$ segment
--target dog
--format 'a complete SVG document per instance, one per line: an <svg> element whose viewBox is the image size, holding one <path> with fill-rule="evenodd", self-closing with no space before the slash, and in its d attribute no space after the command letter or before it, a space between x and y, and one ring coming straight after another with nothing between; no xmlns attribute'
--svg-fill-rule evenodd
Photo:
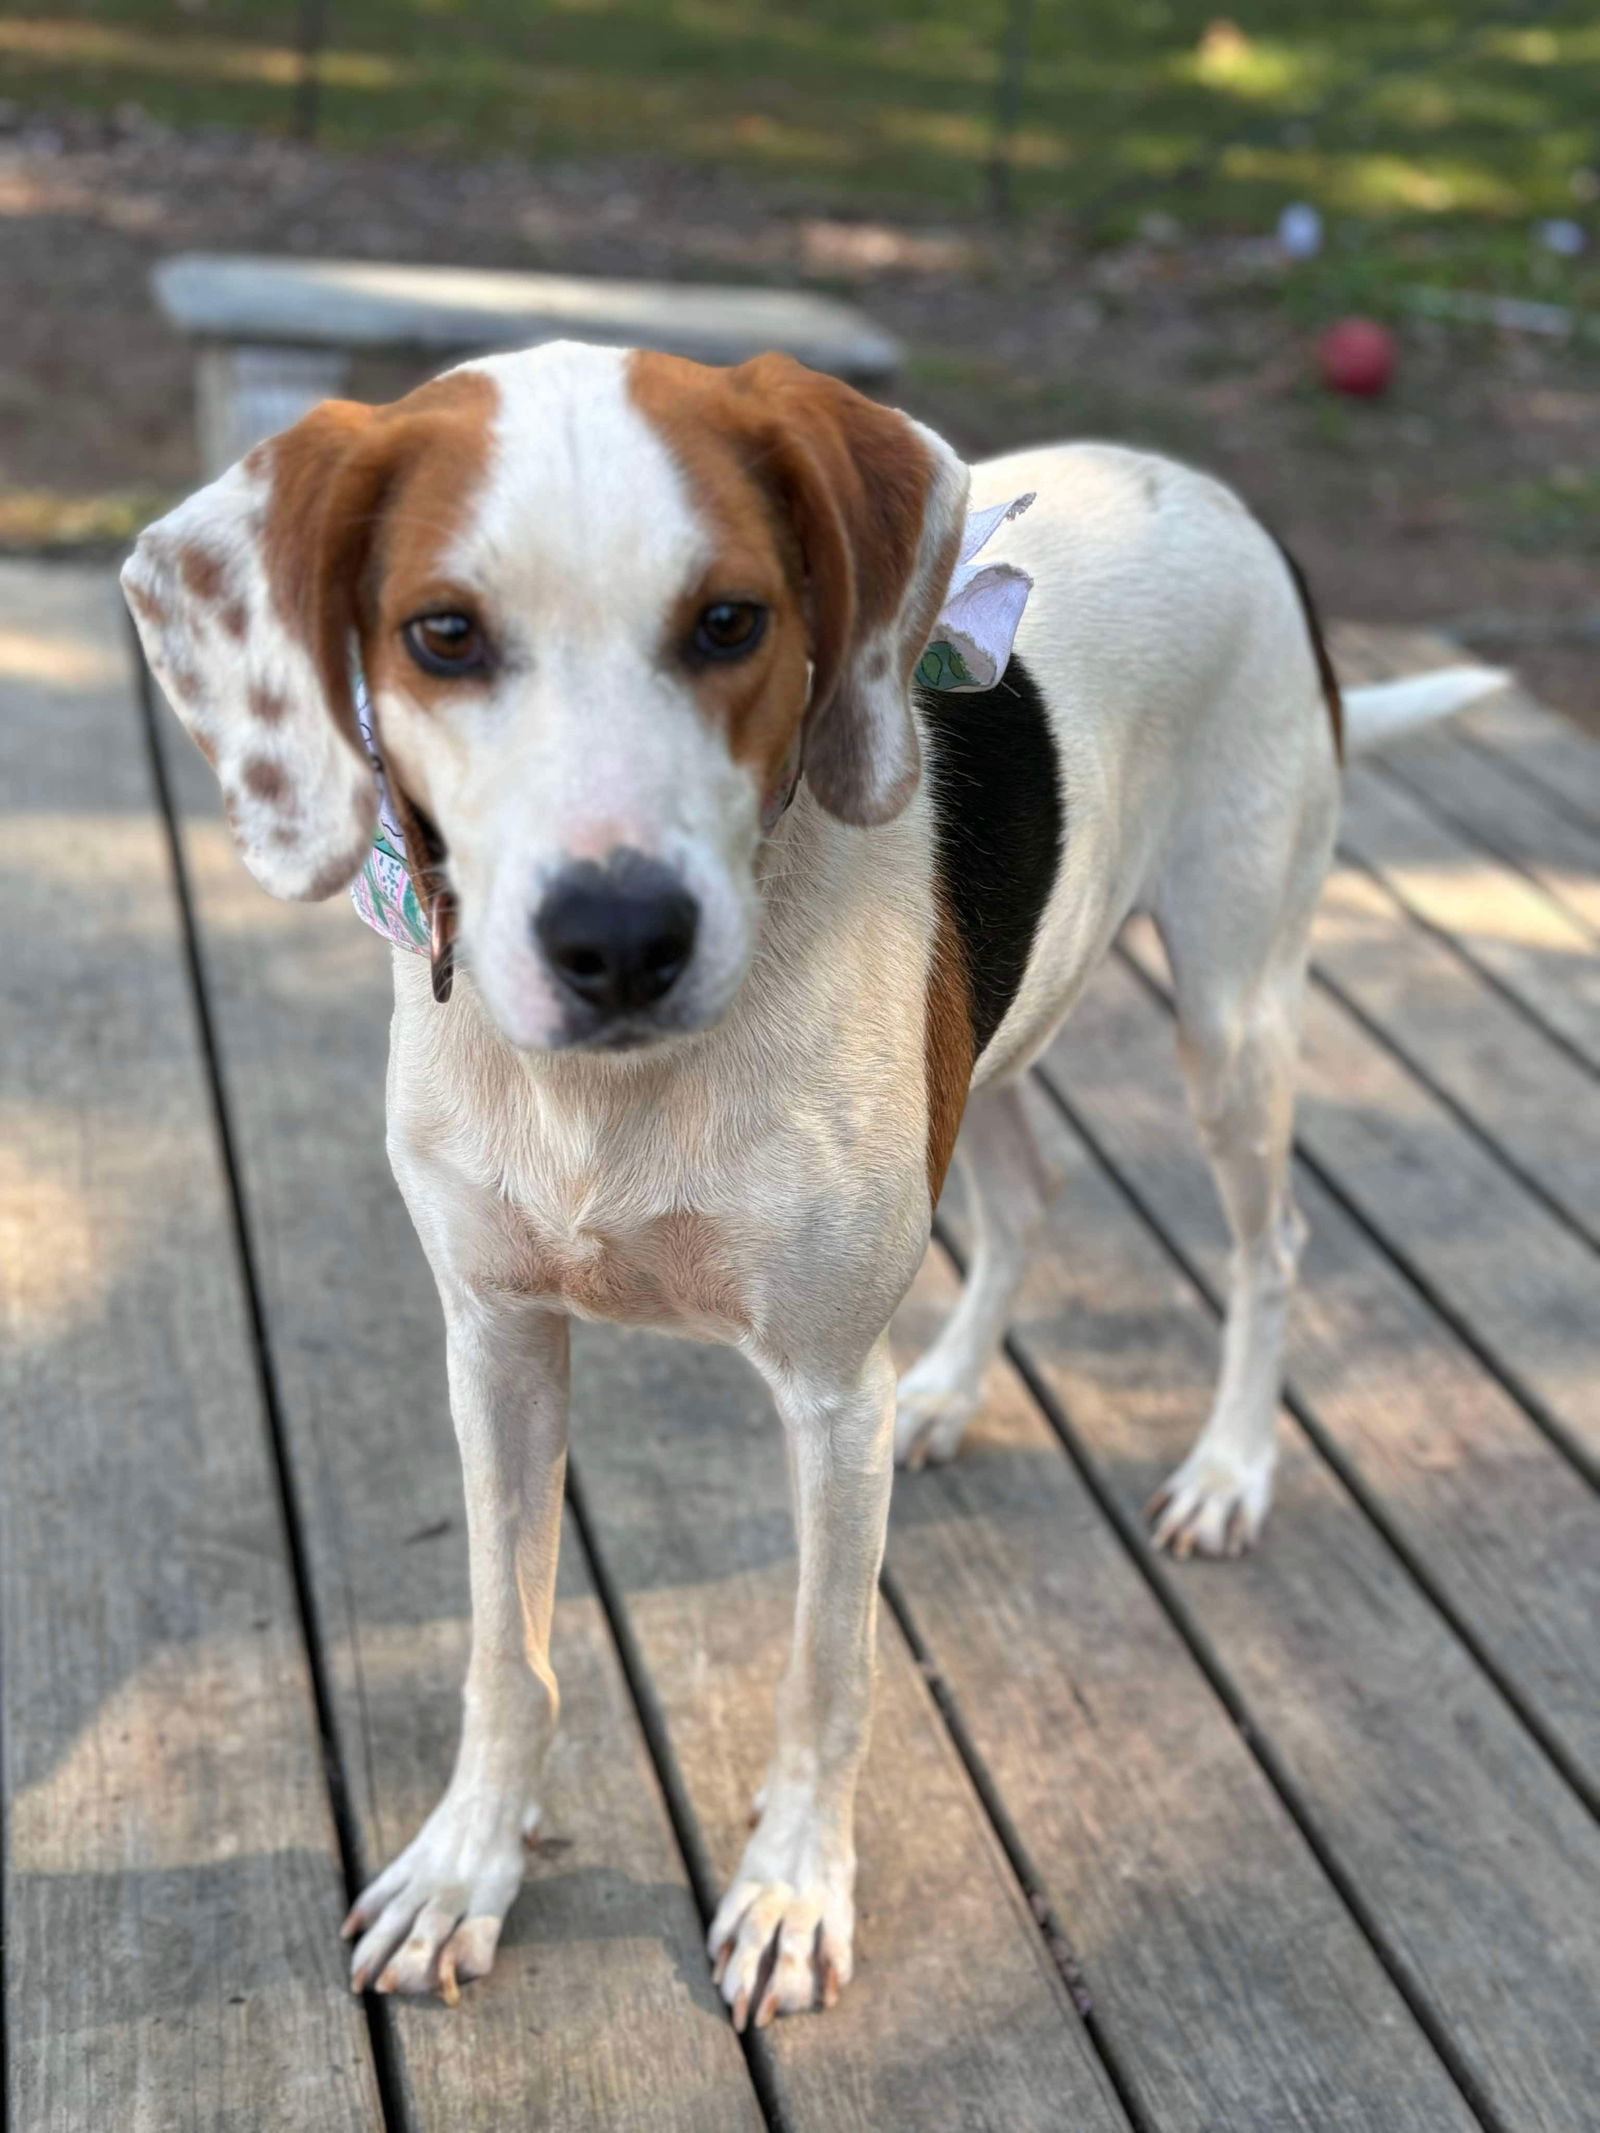
<svg viewBox="0 0 1600 2133"><path fill-rule="evenodd" d="M374 846L379 786L356 722L362 690L432 953L397 954L387 1121L391 1161L441 1294L470 1543L473 1636L455 1774L423 1829L350 1911L354 1988L442 1994L488 1971L539 1812L537 1782L559 1704L548 1652L563 1490L571 1316L645 1325L742 1349L770 1385L788 1440L799 1556L795 1635L750 1842L708 1932L717 1983L738 2028L834 2001L852 1971L855 1785L868 1723L875 1606L893 1467L955 1454L1052 1195L1017 1089L1132 911L1151 913L1170 958L1182 1062L1234 1244L1220 1378L1210 1420L1153 1507L1156 1545L1216 1556L1252 1543L1268 1506L1285 1319L1302 1234L1287 1182L1297 1021L1310 924L1336 832L1341 742L1353 749L1469 702L1503 677L1467 668L1340 697L1308 597L1283 552L1226 487L1167 459L1098 444L1051 445L971 469L929 428L777 355L718 370L660 354L561 343L466 363L389 406L323 405L145 532L123 579L152 668L218 775L242 857L274 896L321 899L352 883ZM1032 494L991 545L1027 595L1009 668L990 687L944 696L913 682L953 574L969 512ZM922 1260L957 1134L977 1240L962 1297L940 1338L897 1388L885 1328Z"/></svg>

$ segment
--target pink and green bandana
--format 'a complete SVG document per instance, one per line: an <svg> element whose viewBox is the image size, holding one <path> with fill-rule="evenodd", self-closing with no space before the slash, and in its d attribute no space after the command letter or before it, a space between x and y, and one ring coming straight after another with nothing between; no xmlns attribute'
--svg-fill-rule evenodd
<svg viewBox="0 0 1600 2133"><path fill-rule="evenodd" d="M1001 525L1025 511L1035 499L1031 493L968 516L950 587L914 676L920 685L941 691L980 691L993 687L1004 673L1032 583L1028 573L1006 562L979 563L976 558ZM379 832L349 894L362 920L398 948L426 956L430 948L429 926L408 871L404 837L386 786L364 683L358 682L355 694L357 718L379 785Z"/></svg>

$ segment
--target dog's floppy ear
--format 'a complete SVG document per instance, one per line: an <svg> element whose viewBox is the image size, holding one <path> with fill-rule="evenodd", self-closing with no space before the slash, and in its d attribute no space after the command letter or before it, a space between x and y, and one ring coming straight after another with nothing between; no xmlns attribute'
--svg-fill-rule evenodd
<svg viewBox="0 0 1600 2133"><path fill-rule="evenodd" d="M496 389L482 372L465 365L385 407L328 401L144 532L121 578L151 665L181 718L217 772L230 825L251 873L275 896L319 900L348 884L362 865L376 825L377 786L355 719L351 672L386 545L445 544L463 496L480 474L495 407Z"/></svg>
<svg viewBox="0 0 1600 2133"><path fill-rule="evenodd" d="M359 582L382 466L360 450L376 419L373 409L332 401L250 452L244 460L143 533L121 577L148 658L176 712L218 775L230 828L252 873L275 897L321 899L350 882L363 861L376 825L376 784L355 722L350 674Z"/></svg>
<svg viewBox="0 0 1600 2133"><path fill-rule="evenodd" d="M811 635L813 679L805 733L804 771L817 800L846 823L869 827L896 817L915 791L921 761L910 699L912 673L931 632L955 565L970 484L967 467L943 440L919 423L785 357L765 355L732 374L771 411L755 472L776 494L793 527L804 574L802 595Z"/></svg>

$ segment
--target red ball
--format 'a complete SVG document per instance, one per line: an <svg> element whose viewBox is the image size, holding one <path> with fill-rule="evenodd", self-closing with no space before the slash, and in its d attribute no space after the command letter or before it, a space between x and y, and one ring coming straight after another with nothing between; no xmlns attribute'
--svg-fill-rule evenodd
<svg viewBox="0 0 1600 2133"><path fill-rule="evenodd" d="M1386 328L1371 319L1352 317L1338 322L1322 338L1317 349L1322 378L1328 387L1353 396L1373 396L1383 393L1392 379L1396 358L1395 342Z"/></svg>

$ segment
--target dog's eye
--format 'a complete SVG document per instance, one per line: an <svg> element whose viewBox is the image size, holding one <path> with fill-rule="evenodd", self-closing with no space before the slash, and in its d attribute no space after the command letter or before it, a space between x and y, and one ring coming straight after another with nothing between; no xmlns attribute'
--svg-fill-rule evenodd
<svg viewBox="0 0 1600 2133"><path fill-rule="evenodd" d="M756 602L714 602L701 611L692 634L692 649L702 658L716 660L736 659L753 651L764 635L768 611Z"/></svg>
<svg viewBox="0 0 1600 2133"><path fill-rule="evenodd" d="M482 671L488 664L488 646L479 625L465 614L449 612L418 617L406 624L402 633L409 653L422 670L434 675L457 676Z"/></svg>

